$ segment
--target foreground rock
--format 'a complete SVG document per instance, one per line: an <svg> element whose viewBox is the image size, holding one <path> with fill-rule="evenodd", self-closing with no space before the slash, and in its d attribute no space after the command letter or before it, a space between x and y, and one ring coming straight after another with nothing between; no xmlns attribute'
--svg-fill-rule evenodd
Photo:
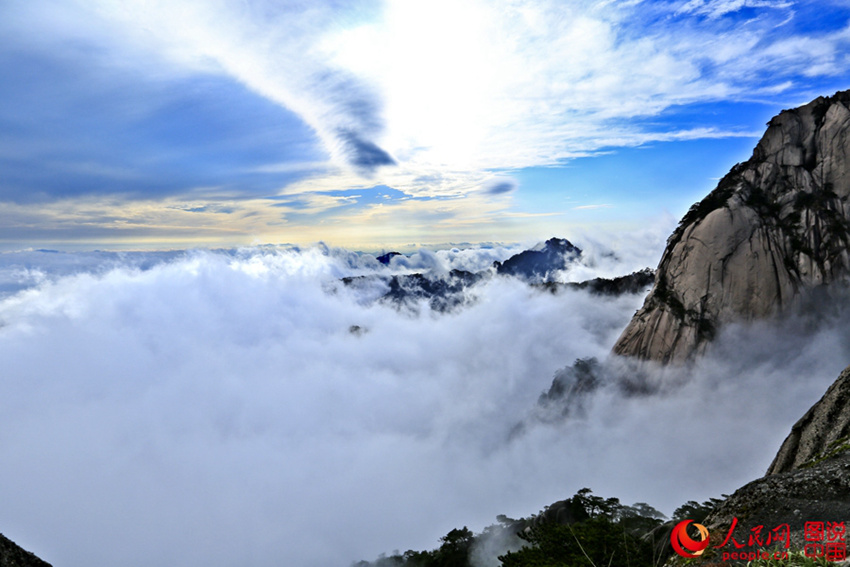
<svg viewBox="0 0 850 567"><path fill-rule="evenodd" d="M850 412L850 366L842 373L820 401L816 403L792 429L765 477L754 481L737 490L706 517L703 523L710 531L713 545L721 544L736 519L737 523L733 537L746 546L752 528L763 526L765 535L774 528L786 524L790 527L791 549L804 549L804 527L806 522L843 522L850 525L850 447L846 436ZM716 553L705 553L704 560L716 559ZM736 551L730 542L726 551Z"/></svg>
<svg viewBox="0 0 850 567"><path fill-rule="evenodd" d="M669 239L656 273L655 286L616 344L613 353L664 363L687 361L703 351L719 327L728 322L753 320L786 311L798 303L808 290L846 279L850 258L850 90L827 98L821 97L798 109L784 111L773 119L749 161L735 166L706 198L691 208Z"/></svg>
<svg viewBox="0 0 850 567"><path fill-rule="evenodd" d="M0 533L0 567L51 567L50 565L37 557L33 554L21 548Z"/></svg>
<svg viewBox="0 0 850 567"><path fill-rule="evenodd" d="M832 457L795 470L766 476L750 483L739 489L706 518L704 523L712 534L720 536L719 544L728 532L734 518L739 521L734 536L740 543L745 543L752 528L760 525L764 526L764 533L786 523L790 528L792 549L802 549L804 545L804 526L806 522L845 522L850 525L850 452L846 451Z"/></svg>
<svg viewBox="0 0 850 567"><path fill-rule="evenodd" d="M766 473L771 475L795 470L810 463L825 459L831 455L841 453L850 449L850 367L848 367L830 387L824 395L793 427Z"/></svg>

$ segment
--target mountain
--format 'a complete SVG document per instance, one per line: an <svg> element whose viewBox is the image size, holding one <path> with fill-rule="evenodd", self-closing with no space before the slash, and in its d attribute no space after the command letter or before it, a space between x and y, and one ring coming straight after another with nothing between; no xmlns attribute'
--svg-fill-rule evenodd
<svg viewBox="0 0 850 567"><path fill-rule="evenodd" d="M850 90L827 98L821 97L800 108L783 111L768 123L768 128L748 161L735 166L709 195L690 209L669 239L657 270L655 284L641 309L637 312L613 348L615 354L666 363L686 361L703 352L719 328L732 321L747 321L789 311L813 289L847 279L850 261Z"/></svg>
<svg viewBox="0 0 850 567"><path fill-rule="evenodd" d="M792 547L800 549L805 543L803 536L804 523L808 521L827 522L844 522L850 520L850 421L850 367L847 367L819 401L795 424L764 477L742 487L718 506L702 523L712 532L726 534L735 517L739 521L738 533L746 537L752 527L762 525L767 529L787 523L791 528Z"/></svg>
<svg viewBox="0 0 850 567"><path fill-rule="evenodd" d="M401 255L399 252L391 251L376 257L377 261L384 265L389 265L391 260L393 257Z"/></svg>
<svg viewBox="0 0 850 567"><path fill-rule="evenodd" d="M613 278L595 278L579 282L547 282L533 285L547 290L554 294L563 289L585 289L596 295L618 296L628 293L634 294L644 292L654 281L654 271L649 268L645 268L627 275Z"/></svg>
<svg viewBox="0 0 850 567"><path fill-rule="evenodd" d="M51 567L50 565L37 557L34 554L23 549L7 538L0 534L0 567Z"/></svg>
<svg viewBox="0 0 850 567"><path fill-rule="evenodd" d="M550 280L557 271L568 268L570 264L580 258L581 250L565 239L553 238L532 248L514 255L503 262L493 263L496 274L518 277L537 289L544 289L554 294L566 289L584 289L595 295L613 296L643 292L653 282L654 272L649 268L612 279L596 278L580 282L561 283ZM467 292L474 286L493 277L493 268L475 272L453 269L445 273L435 272L387 275L383 274L345 277L341 280L345 286L367 288L379 280L387 287L379 299L396 305L416 308L421 302L427 302L432 310L446 313L460 308L475 298ZM396 252L389 252L376 259L383 264L389 265L393 257L401 255Z"/></svg>
<svg viewBox="0 0 850 567"><path fill-rule="evenodd" d="M566 239L552 238L531 249L524 251L509 258L503 262L495 262L494 266L498 274L516 276L530 281L537 282L549 281L553 272L564 269L581 256L582 251Z"/></svg>
<svg viewBox="0 0 850 567"><path fill-rule="evenodd" d="M804 465L850 449L850 367L848 367L830 387L821 399L794 425L768 470L767 475L778 474L798 469Z"/></svg>

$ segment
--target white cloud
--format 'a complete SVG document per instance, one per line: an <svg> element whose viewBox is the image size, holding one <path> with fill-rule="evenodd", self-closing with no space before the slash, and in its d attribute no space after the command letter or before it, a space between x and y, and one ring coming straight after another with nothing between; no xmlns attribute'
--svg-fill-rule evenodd
<svg viewBox="0 0 850 567"><path fill-rule="evenodd" d="M802 86L798 76L837 76L846 70L847 61L838 56L847 45L846 33L789 36L776 31L774 18L767 17L739 23L725 21L724 16L749 6L779 18L794 9L790 4L749 0L680 3L500 1L465 0L461 2L390 1L380 6L361 3L342 11L337 5L321 3L279 5L269 2L199 2L192 0L161 2L68 2L55 3L69 18L49 18L39 24L57 37L95 43L101 50L114 51L111 64L133 66L151 78L167 72L224 73L265 97L292 110L315 129L336 164L379 161L385 149L401 166L377 171L380 181L419 194L474 190L492 177L488 170L551 164L609 146L636 145L652 141L759 134L706 127L645 129L633 119L656 116L676 105L729 99L762 97ZM448 187L416 183L413 179L432 176L441 173ZM54 4L34 3L27 13L49 13Z"/></svg>
<svg viewBox="0 0 850 567"><path fill-rule="evenodd" d="M773 0L690 0L677 11L681 13L693 13L705 15L713 19L716 19L728 14L740 11L745 8L761 8L784 9L793 7L793 2L784 2Z"/></svg>
<svg viewBox="0 0 850 567"><path fill-rule="evenodd" d="M46 25L37 16L54 11L54 2L36 2L32 7L14 12L16 16L22 14L28 25L49 26L55 47L59 49L66 40L96 45L95 55L118 67L129 67L149 79L171 74L224 74L243 84L256 93L295 112L316 131L332 158L339 164L351 164L369 170L375 164L365 163L370 159L378 163L385 157L371 139L381 131L380 98L368 85L344 70L328 64L316 47L323 35L333 32L337 19L345 15L323 3L288 3L284 5L264 1L249 3L223 1L203 2L193 0L167 1L129 1L118 4L108 1L83 2L70 0L57 3L60 9L71 14L69 21L49 17ZM348 9L354 15L361 6L352 4Z"/></svg>
<svg viewBox="0 0 850 567"><path fill-rule="evenodd" d="M525 418L556 370L578 357L604 355L642 298L603 299L580 293L536 293L512 278L496 278L475 290L479 302L453 315L417 315L359 301L358 292L336 283L339 277L365 273L376 265L341 251L318 248L296 252L263 247L229 254L199 252L137 268L94 269L82 260L82 273L44 278L41 284L0 301L0 354L5 368L0 386L0 527L48 560L72 567L95 564L266 565L341 565L397 548L432 548L448 530L465 524L478 531L499 513L521 517L589 485L599 494L649 502L668 512L687 499L703 499L734 488L762 472L790 426L833 380L849 352L844 334L831 331L778 334L767 328L735 331L721 357L707 362L700 378L661 397L627 401L606 391L594 399L587 421L565 425L533 427L513 443L507 441L514 424ZM681 446L682 430L694 431L695 452ZM68 257L58 257L60 273L67 274ZM616 260L601 254L600 267ZM41 271L53 274L49 258Z"/></svg>

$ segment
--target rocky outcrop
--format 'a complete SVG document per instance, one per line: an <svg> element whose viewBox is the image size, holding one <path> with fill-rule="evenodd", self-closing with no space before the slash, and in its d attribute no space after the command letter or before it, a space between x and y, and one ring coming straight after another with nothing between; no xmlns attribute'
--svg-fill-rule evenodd
<svg viewBox="0 0 850 567"><path fill-rule="evenodd" d="M850 367L848 367L830 387L824 395L792 428L767 472L770 475L791 471L826 459L834 455L850 450Z"/></svg>
<svg viewBox="0 0 850 567"><path fill-rule="evenodd" d="M808 290L845 279L850 271L850 202L850 90L827 98L822 97L800 108L784 111L770 121L766 132L747 162L736 165L709 195L691 208L669 239L659 265L653 290L614 346L614 353L664 363L685 361L702 352L719 327L729 322L753 320L786 311L796 304Z"/></svg>
<svg viewBox="0 0 850 567"><path fill-rule="evenodd" d="M529 250L513 255L502 263L494 261L493 268L476 272L454 269L444 273L434 270L424 273L354 276L342 278L343 285L367 290L379 281L386 285L386 291L380 296L380 300L401 307L417 310L421 303L427 302L433 311L445 313L457 310L471 303L475 299L471 289L480 282L490 280L496 274L520 278L536 289L546 290L554 294L564 290L586 290L595 295L617 296L644 292L653 282L654 272L649 268L616 278L596 278L580 282L563 283L549 280L560 270L566 269L581 257L581 250L565 239L552 238ZM382 264L390 264L399 253L391 252L377 258Z"/></svg>
<svg viewBox="0 0 850 567"><path fill-rule="evenodd" d="M26 551L18 546L13 542L0 534L0 567L51 567L50 564L43 561L30 552Z"/></svg>
<svg viewBox="0 0 850 567"><path fill-rule="evenodd" d="M805 543L803 528L806 521L839 522L850 523L850 453L846 452L808 467L764 477L748 484L739 489L722 503L702 522L712 534L722 538L727 534L735 518L737 518L737 526L733 537L745 544L751 529L759 525L764 526L765 532L783 524L789 524L792 549L802 549Z"/></svg>
<svg viewBox="0 0 850 567"><path fill-rule="evenodd" d="M765 476L741 487L719 504L701 523L707 527L711 535L712 546L695 564L712 564L720 557L714 546L720 546L734 525L732 537L750 552L762 545L753 546L749 539L753 529L763 525L762 535L786 523L790 531L790 548L798 550L805 548L804 527L806 522L850 522L850 444L846 443L850 419L850 367L848 367L815 405L795 424ZM674 557L667 565L683 565L682 560ZM730 542L724 551L736 551L738 547ZM770 547L762 538L763 546Z"/></svg>
<svg viewBox="0 0 850 567"><path fill-rule="evenodd" d="M376 260L380 263L384 265L389 265L393 257L402 255L401 253L393 251L382 254L376 257Z"/></svg>
<svg viewBox="0 0 850 567"><path fill-rule="evenodd" d="M850 522L850 444L847 437L850 432L850 367L847 367L819 401L795 424L765 476L742 487L718 506L703 522L713 534L726 534L736 517L741 535L746 536L751 528L763 524L768 530L785 523L791 526L792 546L798 548L803 548L803 526L806 521Z"/></svg>

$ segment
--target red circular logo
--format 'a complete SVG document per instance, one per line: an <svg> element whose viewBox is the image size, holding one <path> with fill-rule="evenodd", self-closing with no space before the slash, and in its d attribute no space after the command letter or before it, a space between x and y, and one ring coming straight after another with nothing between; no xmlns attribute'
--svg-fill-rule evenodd
<svg viewBox="0 0 850 567"><path fill-rule="evenodd" d="M700 539L699 541L692 539L687 532L687 526L694 521L690 520L684 520L675 526L671 533L671 543L675 551L681 556L687 558L695 558L702 554L709 544L709 532L703 525L696 523L693 524L699 531Z"/></svg>

